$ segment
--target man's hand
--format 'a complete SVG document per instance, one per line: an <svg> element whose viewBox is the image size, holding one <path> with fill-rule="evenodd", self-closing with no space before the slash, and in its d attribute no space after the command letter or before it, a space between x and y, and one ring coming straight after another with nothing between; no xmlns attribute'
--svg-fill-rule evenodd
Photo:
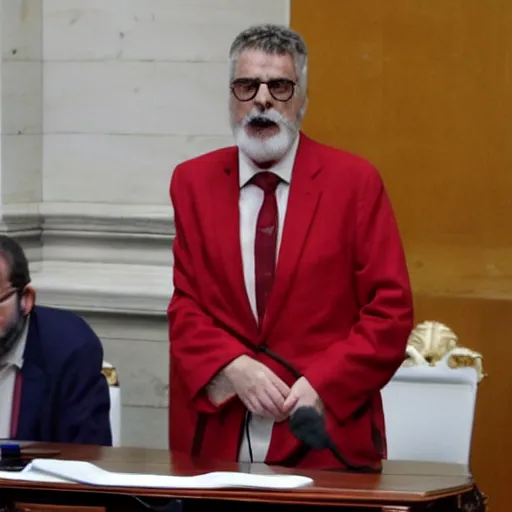
<svg viewBox="0 0 512 512"><path fill-rule="evenodd" d="M230 382L222 372L221 372L211 380L207 387L207 392L208 398L213 405L217 407L232 399L236 394Z"/></svg>
<svg viewBox="0 0 512 512"><path fill-rule="evenodd" d="M245 355L243 355L233 361L222 370L220 374L229 381L234 391L250 412L255 414L272 418L276 421L283 421L289 415L285 412L284 404L290 393L290 388L265 365Z"/></svg>
<svg viewBox="0 0 512 512"><path fill-rule="evenodd" d="M313 407L322 415L324 411L324 406L318 394L305 377L301 377L294 383L284 404L284 410L287 415L289 415L300 406Z"/></svg>

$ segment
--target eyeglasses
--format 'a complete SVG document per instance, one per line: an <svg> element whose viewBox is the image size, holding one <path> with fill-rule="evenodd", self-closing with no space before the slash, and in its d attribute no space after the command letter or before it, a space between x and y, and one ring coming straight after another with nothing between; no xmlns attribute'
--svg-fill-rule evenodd
<svg viewBox="0 0 512 512"><path fill-rule="evenodd" d="M17 289L13 288L12 288L5 291L2 293L1 291L0 294L0 305L2 305L8 301L17 291Z"/></svg>
<svg viewBox="0 0 512 512"><path fill-rule="evenodd" d="M231 89L235 97L240 101L249 101L255 98L259 90L261 84L266 84L270 94L277 101L285 102L291 99L295 91L296 83L289 79L282 78L265 81L249 78L240 78L233 81L231 85Z"/></svg>

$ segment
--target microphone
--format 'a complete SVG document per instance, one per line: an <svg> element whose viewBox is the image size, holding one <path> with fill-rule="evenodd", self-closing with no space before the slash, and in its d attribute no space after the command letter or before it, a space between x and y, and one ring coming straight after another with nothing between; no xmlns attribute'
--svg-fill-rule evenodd
<svg viewBox="0 0 512 512"><path fill-rule="evenodd" d="M327 432L324 418L315 408L302 406L297 409L290 417L289 422L290 430L295 437L304 444L313 449L318 450L328 449L338 461L342 463L347 469L362 472L378 472L377 469L366 466L352 464L348 462L338 449Z"/></svg>

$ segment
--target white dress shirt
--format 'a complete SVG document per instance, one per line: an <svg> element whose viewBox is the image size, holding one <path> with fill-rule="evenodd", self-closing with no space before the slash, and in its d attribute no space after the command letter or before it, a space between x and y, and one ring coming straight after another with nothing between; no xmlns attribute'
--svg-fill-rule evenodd
<svg viewBox="0 0 512 512"><path fill-rule="evenodd" d="M12 407L12 402L17 371L22 369L23 362L23 358L28 330L29 323L29 319L27 319L26 325L21 335L10 352L4 355L0 360L0 439L10 439Z"/></svg>
<svg viewBox="0 0 512 512"><path fill-rule="evenodd" d="M256 185L248 183L255 173L262 172L239 150L239 171L240 193L239 205L240 223L240 237L245 285L251 308L256 319L258 318L256 303L255 284L255 268L254 253L257 219L264 197L263 191ZM276 190L276 197L278 209L278 224L277 253L279 253L287 207L289 191L296 154L299 142L299 136L297 136L289 152L278 164L267 170L274 173L282 179ZM273 427L273 420L252 414L249 429L250 443L254 462L264 462L267 454ZM245 432L239 456L239 462L250 462L249 444L246 433Z"/></svg>

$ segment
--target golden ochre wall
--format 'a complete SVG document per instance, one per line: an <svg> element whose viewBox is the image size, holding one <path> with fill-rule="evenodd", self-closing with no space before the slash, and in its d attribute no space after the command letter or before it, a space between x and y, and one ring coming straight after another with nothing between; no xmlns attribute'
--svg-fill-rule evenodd
<svg viewBox="0 0 512 512"><path fill-rule="evenodd" d="M508 474L508 461L512 453L512 333L512 144L511 139L512 107L512 0L292 0L291 26L303 34L310 49L310 103L303 130L318 140L363 155L379 167L393 202L402 233L415 294L416 322L428 319L443 320L456 331L462 344L482 352L489 376L480 387L475 428L472 470L481 486L490 494L492 510L508 512L505 496L512 481Z"/></svg>

